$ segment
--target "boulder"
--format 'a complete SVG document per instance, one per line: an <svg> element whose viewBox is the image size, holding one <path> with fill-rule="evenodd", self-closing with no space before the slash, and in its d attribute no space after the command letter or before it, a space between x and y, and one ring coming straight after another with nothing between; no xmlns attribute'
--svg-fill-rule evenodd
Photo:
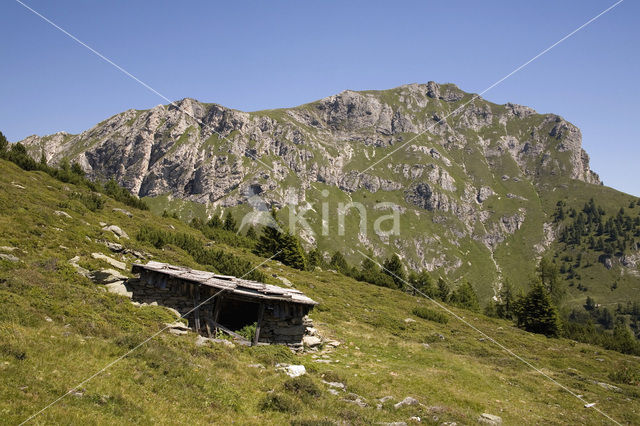
<svg viewBox="0 0 640 426"><path fill-rule="evenodd" d="M5 253L1 254L0 255L0 259L11 262L15 263L20 262L20 259L17 257L13 255L9 254L3 254Z"/></svg>
<svg viewBox="0 0 640 426"><path fill-rule="evenodd" d="M290 377L298 377L306 374L306 368L302 365L281 364L277 364L275 370L282 371Z"/></svg>
<svg viewBox="0 0 640 426"><path fill-rule="evenodd" d="M132 292L128 291L125 285L124 286L124 281L117 281L105 285L105 289L106 288L108 292L124 296L130 298L132 298L133 294Z"/></svg>
<svg viewBox="0 0 640 426"><path fill-rule="evenodd" d="M54 211L54 214L58 216L60 216L71 219L72 217L67 213L63 211Z"/></svg>
<svg viewBox="0 0 640 426"><path fill-rule="evenodd" d="M502 420L501 417L494 415L486 413L482 413L478 419L478 422L486 424L494 425L498 425L502 424Z"/></svg>
<svg viewBox="0 0 640 426"><path fill-rule="evenodd" d="M322 344L322 339L316 336L307 335L303 337L303 344L308 347L313 348L318 346Z"/></svg>
<svg viewBox="0 0 640 426"><path fill-rule="evenodd" d="M126 265L125 263L112 258L103 254L99 253L92 253L92 258L102 260L111 265L119 269L124 270L126 269Z"/></svg>
<svg viewBox="0 0 640 426"><path fill-rule="evenodd" d="M393 405L396 410L405 406L413 406L418 404L419 403L415 398L411 397L406 397L406 398L399 402Z"/></svg>
<svg viewBox="0 0 640 426"><path fill-rule="evenodd" d="M129 237L126 232L122 230L119 226L115 225L109 225L103 227L102 230L112 232L116 237L120 238L129 239Z"/></svg>
<svg viewBox="0 0 640 426"><path fill-rule="evenodd" d="M121 213L131 218L133 217L133 214L126 210L119 208L113 208L112 211Z"/></svg>

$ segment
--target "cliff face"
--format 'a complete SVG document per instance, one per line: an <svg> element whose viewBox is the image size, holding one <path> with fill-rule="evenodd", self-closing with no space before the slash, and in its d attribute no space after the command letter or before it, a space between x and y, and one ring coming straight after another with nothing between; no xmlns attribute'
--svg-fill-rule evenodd
<svg viewBox="0 0 640 426"><path fill-rule="evenodd" d="M299 204L318 205L323 199L352 201L394 201L403 212L403 226L412 231L391 239L357 232L341 246L348 254L359 247L381 254L398 251L412 266L451 272L478 267L487 279L500 277L501 265L493 256L497 249L529 223L526 239L528 257L538 254L548 245L549 233L545 228L546 213L539 202L557 187L573 180L600 185L599 177L589 168L589 157L581 147L581 131L557 115L542 115L527 107L512 104L496 105L460 90L452 84L412 84L385 91L348 91L295 108L247 113L189 99L143 111L129 110L114 116L78 135L58 134L42 137L33 136L22 141L37 160L44 155L53 164L65 159L79 162L92 178L114 178L140 197L165 195L211 206L243 206L258 194L264 204L284 205L293 199ZM467 265L463 251L483 252L481 265ZM302 236L310 243L327 244L323 238L308 233ZM326 189L331 195L319 195L320 189ZM320 221L310 221L317 231Z"/></svg>

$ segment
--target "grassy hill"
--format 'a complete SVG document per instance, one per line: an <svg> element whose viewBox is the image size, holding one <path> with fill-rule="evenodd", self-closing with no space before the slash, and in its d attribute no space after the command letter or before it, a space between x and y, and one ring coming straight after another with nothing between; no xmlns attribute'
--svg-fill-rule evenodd
<svg viewBox="0 0 640 426"><path fill-rule="evenodd" d="M412 313L420 306L440 310L428 301L404 293L359 282L330 271L301 272L271 261L258 268L274 284L281 282L272 275L284 277L321 304L310 314L321 334L342 343L336 348L295 355L285 347L196 346L196 335L176 336L164 332L98 375L33 419L35 423L127 424L131 423L298 424L364 424L405 421L416 415L426 423L474 424L482 413L498 414L506 424L605 424L611 421L486 339L487 338L448 314L446 323L425 320ZM104 205L93 212L83 200L91 198L87 189L60 182L41 172L26 172L0 159L0 253L17 257L18 261L0 260L0 420L13 425L30 417L158 331L175 318L161 306L133 306L127 298L111 294L76 272L69 260L79 255L78 265L90 269L109 266L90 256L95 251L114 256L102 241L117 242L132 250L149 253L153 259L206 269L183 250L170 246L157 248L134 238L143 225L190 234L204 241L203 235L179 221L128 207L104 196ZM451 307L452 311L526 360L622 424L640 424L639 358L564 339L550 339L514 328L511 323ZM305 364L308 374L301 379L291 379L274 368L277 363ZM262 260L245 249L207 242L257 266ZM100 223L119 225L132 238L119 240ZM323 381L344 383L347 390L334 395ZM421 404L394 409L393 405L409 395ZM127 254L120 259L130 266L135 257ZM132 218L113 208L130 210ZM385 403L378 399L391 396Z"/></svg>

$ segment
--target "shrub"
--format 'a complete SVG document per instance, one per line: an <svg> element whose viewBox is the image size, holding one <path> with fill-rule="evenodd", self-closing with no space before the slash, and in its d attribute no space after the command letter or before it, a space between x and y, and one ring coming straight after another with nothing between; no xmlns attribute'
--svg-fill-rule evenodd
<svg viewBox="0 0 640 426"><path fill-rule="evenodd" d="M246 325L236 332L238 334L244 337L249 341L253 341L253 340L255 336L257 325L258 324L254 322L253 324Z"/></svg>
<svg viewBox="0 0 640 426"><path fill-rule="evenodd" d="M75 192L70 195L70 198L78 200L88 209L93 212L97 211L102 209L106 201L94 192L88 194Z"/></svg>
<svg viewBox="0 0 640 426"><path fill-rule="evenodd" d="M426 307L415 307L412 312L414 315L426 320L433 321L438 323L445 324L448 322L448 318L444 313L438 312Z"/></svg>
<svg viewBox="0 0 640 426"><path fill-rule="evenodd" d="M260 411L274 411L286 413L295 413L299 410L300 406L299 402L285 395L280 394L276 393L270 393L263 399L260 405Z"/></svg>
<svg viewBox="0 0 640 426"><path fill-rule="evenodd" d="M288 392L296 395L304 399L312 398L316 398L321 395L321 391L311 378L308 376L305 375L293 378L287 380L284 384L284 389Z"/></svg>

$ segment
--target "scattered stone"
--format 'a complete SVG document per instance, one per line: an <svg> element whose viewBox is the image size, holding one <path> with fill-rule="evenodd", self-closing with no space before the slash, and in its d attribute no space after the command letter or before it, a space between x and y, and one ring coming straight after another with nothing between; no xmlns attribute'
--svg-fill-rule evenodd
<svg viewBox="0 0 640 426"><path fill-rule="evenodd" d="M65 217L71 219L72 217L67 213L63 211L54 211L54 214L60 216Z"/></svg>
<svg viewBox="0 0 640 426"><path fill-rule="evenodd" d="M118 253L124 251L124 246L123 246L120 244L107 241L101 241L112 251Z"/></svg>
<svg viewBox="0 0 640 426"><path fill-rule="evenodd" d="M188 326L182 322L181 321L177 321L173 323L164 323L165 327L172 329L176 329L181 330L188 331L190 330Z"/></svg>
<svg viewBox="0 0 640 426"><path fill-rule="evenodd" d="M235 344L232 342L228 340L223 339L211 338L213 339L208 339L213 343L215 343L222 344L230 348L235 348Z"/></svg>
<svg viewBox="0 0 640 426"><path fill-rule="evenodd" d="M404 322L408 324L409 323L414 323L417 321L411 318L406 318L405 317Z"/></svg>
<svg viewBox="0 0 640 426"><path fill-rule="evenodd" d="M328 386L332 388L335 388L340 389L344 391L346 389L346 385L344 383L336 382L332 382L324 381L325 380L321 381Z"/></svg>
<svg viewBox="0 0 640 426"><path fill-rule="evenodd" d="M103 260L104 261L112 266L113 266L119 269L124 270L126 269L126 265L125 263L112 258L103 254L99 253L92 253L91 256L95 259Z"/></svg>
<svg viewBox="0 0 640 426"><path fill-rule="evenodd" d="M181 318L182 316L176 309L169 307L164 307L172 313L178 318Z"/></svg>
<svg viewBox="0 0 640 426"><path fill-rule="evenodd" d="M19 189L25 189L25 187L17 183L12 181L11 185Z"/></svg>
<svg viewBox="0 0 640 426"><path fill-rule="evenodd" d="M259 364L249 364L248 367L250 368L265 369L264 365L257 363Z"/></svg>
<svg viewBox="0 0 640 426"><path fill-rule="evenodd" d="M308 347L313 348L314 348L322 344L322 339L316 336L305 335L303 338L303 344Z"/></svg>
<svg viewBox="0 0 640 426"><path fill-rule="evenodd" d="M478 419L478 422L486 424L494 425L498 425L502 424L502 420L501 417L494 415L486 413L482 413Z"/></svg>
<svg viewBox="0 0 640 426"><path fill-rule="evenodd" d="M126 232L122 230L119 226L115 225L111 225L107 226L103 226L102 230L107 231L111 231L116 237L120 238L129 239L129 237L126 233Z"/></svg>
<svg viewBox="0 0 640 426"><path fill-rule="evenodd" d="M419 423L421 422L421 418L418 416L413 416L408 419L411 421L417 422Z"/></svg>
<svg viewBox="0 0 640 426"><path fill-rule="evenodd" d="M292 285L291 281L286 278L281 276L277 276L278 279L285 285L289 287L292 287Z"/></svg>
<svg viewBox="0 0 640 426"><path fill-rule="evenodd" d="M125 296L131 299L133 295L133 293L127 290L126 286L125 286L123 281L117 281L105 285L106 290L111 293L120 295Z"/></svg>
<svg viewBox="0 0 640 426"><path fill-rule="evenodd" d="M186 335L188 332L186 330L170 328L168 331L170 333L176 335Z"/></svg>
<svg viewBox="0 0 640 426"><path fill-rule="evenodd" d="M126 210L119 208L113 208L112 211L121 213L131 218L133 217L133 214Z"/></svg>
<svg viewBox="0 0 640 426"><path fill-rule="evenodd" d="M382 403L386 403L388 401L393 400L393 396L386 396L381 398L378 400Z"/></svg>
<svg viewBox="0 0 640 426"><path fill-rule="evenodd" d="M406 398L399 402L395 404L394 405L394 409L398 409L404 406L413 406L418 404L418 402L415 398L411 397L406 397Z"/></svg>
<svg viewBox="0 0 640 426"><path fill-rule="evenodd" d="M346 398L341 399L342 401L352 403L357 405L363 408L367 407L368 405L363 398L358 395L354 393L349 393Z"/></svg>
<svg viewBox="0 0 640 426"><path fill-rule="evenodd" d="M105 227L107 224L104 222L99 222L99 224L101 227Z"/></svg>
<svg viewBox="0 0 640 426"><path fill-rule="evenodd" d="M325 340L325 345L332 347L338 347L341 343L341 342L334 340L327 340L326 342Z"/></svg>
<svg viewBox="0 0 640 426"><path fill-rule="evenodd" d="M335 395L340 395L340 392L338 390L331 388L327 390L330 394Z"/></svg>
<svg viewBox="0 0 640 426"><path fill-rule="evenodd" d="M201 335L198 335L195 342L196 346L201 347L207 345L210 341L210 339L205 337Z"/></svg>
<svg viewBox="0 0 640 426"><path fill-rule="evenodd" d="M11 262L15 263L20 262L20 259L17 257L13 255L9 254L0 254L0 259Z"/></svg>
<svg viewBox="0 0 640 426"><path fill-rule="evenodd" d="M101 284L107 284L116 282L120 281L124 281L128 278L114 269L103 269L101 270L93 271L89 273L89 278L96 283Z"/></svg>
<svg viewBox="0 0 640 426"><path fill-rule="evenodd" d="M45 317L45 321L49 322L53 322L53 321L50 317L46 316Z"/></svg>
<svg viewBox="0 0 640 426"><path fill-rule="evenodd" d="M77 272L86 277L91 279L91 273L86 269L80 266L79 266L78 262L81 258L78 256L76 256L71 259L67 262L75 268Z"/></svg>
<svg viewBox="0 0 640 426"><path fill-rule="evenodd" d="M4 246L0 246L0 251L11 252L12 252L18 249L15 247Z"/></svg>
<svg viewBox="0 0 640 426"><path fill-rule="evenodd" d="M302 365L280 364L276 364L276 371L282 371L290 377L298 377L306 374L306 368Z"/></svg>

